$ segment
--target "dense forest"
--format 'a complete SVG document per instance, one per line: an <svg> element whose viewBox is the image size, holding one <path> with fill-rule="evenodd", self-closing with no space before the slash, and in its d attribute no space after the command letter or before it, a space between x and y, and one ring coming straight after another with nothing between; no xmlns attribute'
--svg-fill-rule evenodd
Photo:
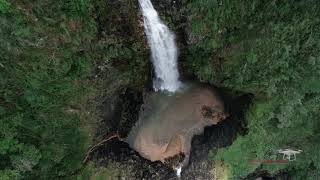
<svg viewBox="0 0 320 180"><path fill-rule="evenodd" d="M145 38L137 0L65 0L49 1L0 0L0 172L0 179L87 179L97 171L91 163L83 163L86 151L102 137L95 137L95 131L99 125L99 114L98 107L102 97L118 96L128 87L142 91L149 82L152 70L149 60L150 53ZM245 116L244 127L247 133L240 133L231 146L212 152L212 161L222 161L228 169L228 178L233 179L244 178L253 173L266 172L272 175L287 172L295 179L316 179L320 177L320 77L320 5L318 0L294 0L290 1L244 0L177 0L173 6L169 0L155 3L162 18L177 35L177 40L181 50L180 70L185 74L191 75L199 81L227 89L235 94L249 93L255 96ZM304 151L297 156L297 160L286 164L249 164L249 160L275 160L281 158L275 151L286 148L300 149ZM108 177L105 171L101 176Z"/></svg>
<svg viewBox="0 0 320 180"><path fill-rule="evenodd" d="M191 14L190 29L196 40L188 47L190 54L188 60L191 70L196 73L199 79L233 89L252 93L255 95L255 99L247 115L247 122L248 134L238 137L232 146L220 152L216 158L221 158L231 169L233 176L245 176L258 168L275 174L280 170L286 169L295 174L296 179L317 179L320 167L319 160L319 150L320 123L319 119L320 65L320 4L316 1L220 1L198 1L194 0L187 5L188 10ZM276 159L275 150L287 147L297 148L304 151L295 162L289 164L263 165L258 164L254 166L247 163L250 159Z"/></svg>

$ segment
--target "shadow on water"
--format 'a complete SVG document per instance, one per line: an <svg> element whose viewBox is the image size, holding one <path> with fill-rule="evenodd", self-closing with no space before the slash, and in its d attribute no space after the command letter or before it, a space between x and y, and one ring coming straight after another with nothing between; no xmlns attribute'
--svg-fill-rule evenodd
<svg viewBox="0 0 320 180"><path fill-rule="evenodd" d="M226 110L230 115L227 119L219 123L220 124L210 126L205 128L203 134L199 135L193 137L192 142L192 146L189 165L185 168L182 174L182 179L212 179L211 171L214 169L214 162L209 160L210 159L209 154L211 151L215 151L221 148L225 147L230 146L237 136L238 134L243 135L247 133L245 126L245 113L248 109L253 99L254 98L252 94L242 94L238 96L231 95L235 92L232 92L227 89L218 89L217 90L220 96L224 101Z"/></svg>

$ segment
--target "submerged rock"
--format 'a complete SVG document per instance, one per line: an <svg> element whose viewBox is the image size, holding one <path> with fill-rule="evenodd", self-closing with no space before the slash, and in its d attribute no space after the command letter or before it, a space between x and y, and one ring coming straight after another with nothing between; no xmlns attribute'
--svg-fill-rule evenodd
<svg viewBox="0 0 320 180"><path fill-rule="evenodd" d="M186 165L189 160L192 136L201 134L206 126L214 125L225 119L229 115L224 112L224 105L221 99L216 95L212 89L206 87L192 86L185 89L184 91L173 94L155 93L151 94L142 107L139 119L135 126L130 133L126 140L132 148L136 150L143 157L152 161L160 161L167 164L173 168L176 168L182 165Z"/></svg>

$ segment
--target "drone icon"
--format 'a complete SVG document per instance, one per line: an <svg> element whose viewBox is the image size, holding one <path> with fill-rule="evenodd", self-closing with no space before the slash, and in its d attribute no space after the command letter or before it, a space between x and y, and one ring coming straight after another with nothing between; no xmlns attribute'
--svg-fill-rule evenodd
<svg viewBox="0 0 320 180"><path fill-rule="evenodd" d="M296 160L296 154L299 154L304 151L300 150L296 150L288 149L280 149L279 148L278 153L283 154L283 158L284 160L286 159L290 161L292 161ZM293 155L293 159L292 157Z"/></svg>

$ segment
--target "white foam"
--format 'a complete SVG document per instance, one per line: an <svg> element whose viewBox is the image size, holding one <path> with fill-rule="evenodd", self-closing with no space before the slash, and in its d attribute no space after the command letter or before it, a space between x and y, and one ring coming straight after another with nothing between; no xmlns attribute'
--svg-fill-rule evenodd
<svg viewBox="0 0 320 180"><path fill-rule="evenodd" d="M182 168L183 167L179 166L175 168L177 177L181 178L179 177L181 177Z"/></svg>
<svg viewBox="0 0 320 180"><path fill-rule="evenodd" d="M177 64L177 47L175 41L175 36L161 20L159 17L157 12L154 8L150 0L139 0L140 5L144 18L144 26L148 41L151 48L152 62L154 66L156 77L154 81L153 86L156 91L161 90L166 90L170 92L174 92L180 88L181 84L179 80L179 74Z"/></svg>

